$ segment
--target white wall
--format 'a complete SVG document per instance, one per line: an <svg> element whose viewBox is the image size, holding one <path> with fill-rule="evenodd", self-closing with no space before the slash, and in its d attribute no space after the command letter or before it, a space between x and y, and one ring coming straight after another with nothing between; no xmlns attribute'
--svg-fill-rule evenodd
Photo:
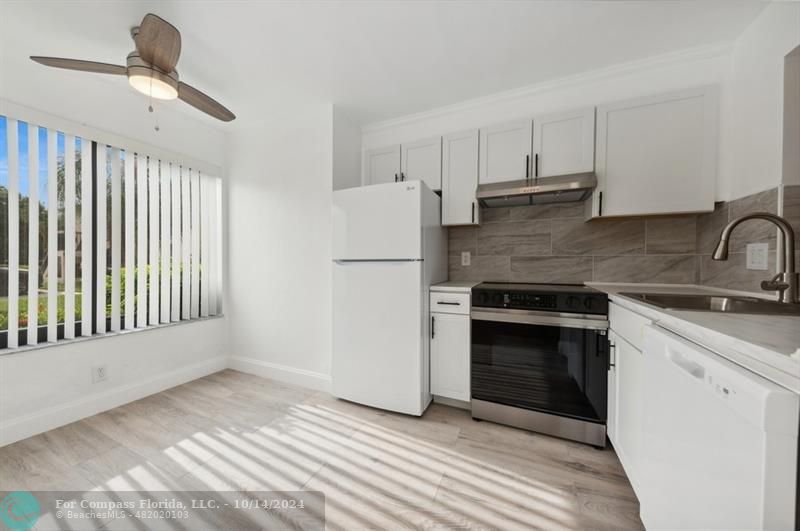
<svg viewBox="0 0 800 531"><path fill-rule="evenodd" d="M225 319L221 318L87 341L66 342L40 349L0 355L0 445L58 426L224 368L226 364ZM144 99L135 94L123 78L109 81L95 76L38 67L31 62L17 64L9 62L0 63L0 113L16 108L7 101L45 113L37 112L58 124L74 123L76 127L133 140L138 145L152 145L155 149L176 154L183 160L200 161L219 170L224 178L224 132L173 108L181 102L162 105L159 114L161 131L156 133ZM98 364L106 364L109 375L107 382L91 384L91 369Z"/></svg>
<svg viewBox="0 0 800 531"><path fill-rule="evenodd" d="M784 88L783 95L784 99L783 128L783 169L782 173L783 183L787 185L800 185L800 46L792 51L785 59L784 78Z"/></svg>
<svg viewBox="0 0 800 531"><path fill-rule="evenodd" d="M261 123L238 130L230 136L228 144L229 162L229 293L228 306L232 367L261 375L276 377L318 388L326 388L329 384L331 340L331 241L332 148L333 106L320 104L285 109L279 114L264 116Z"/></svg>
<svg viewBox="0 0 800 531"><path fill-rule="evenodd" d="M355 121L351 120L341 108L334 106L333 111L333 189L337 190L360 186L361 182L361 128Z"/></svg>
<svg viewBox="0 0 800 531"><path fill-rule="evenodd" d="M50 347L0 356L0 446L97 413L223 369L226 365L225 326L224 318L207 320L87 340L80 340ZM108 377L105 382L92 383L91 367L106 365Z"/></svg>
<svg viewBox="0 0 800 531"><path fill-rule="evenodd" d="M769 4L737 40L732 51L731 73L726 82L723 112L728 121L723 123L721 175L725 177L723 199L734 199L777 186L782 180L784 57L800 44L800 3L788 2L774 2Z"/></svg>

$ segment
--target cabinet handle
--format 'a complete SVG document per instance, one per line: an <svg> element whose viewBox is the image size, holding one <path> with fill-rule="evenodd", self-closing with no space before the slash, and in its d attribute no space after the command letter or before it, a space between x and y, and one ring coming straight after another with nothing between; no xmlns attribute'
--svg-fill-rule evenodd
<svg viewBox="0 0 800 531"><path fill-rule="evenodd" d="M435 316L431 316L431 337L432 339L435 338Z"/></svg>
<svg viewBox="0 0 800 531"><path fill-rule="evenodd" d="M537 153L535 154L534 169L535 170L534 173L536 178L538 178L539 168L539 154Z"/></svg>
<svg viewBox="0 0 800 531"><path fill-rule="evenodd" d="M398 182L398 174L396 173L395 172L394 177L395 182Z"/></svg>
<svg viewBox="0 0 800 531"><path fill-rule="evenodd" d="M602 217L603 197L603 192L601 191L600 190L599 195L598 204L599 202L598 211L598 217Z"/></svg>
<svg viewBox="0 0 800 531"><path fill-rule="evenodd" d="M441 301L437 301L437 304L442 305L460 306L460 302L455 302Z"/></svg>
<svg viewBox="0 0 800 531"><path fill-rule="evenodd" d="M530 164L530 155L526 155L525 166L525 178L528 179L530 178L530 170L529 172Z"/></svg>
<svg viewBox="0 0 800 531"><path fill-rule="evenodd" d="M616 361L616 347L613 343L609 343L609 370L615 367Z"/></svg>
<svg viewBox="0 0 800 531"><path fill-rule="evenodd" d="M471 206L472 208L471 218L471 222L474 223L475 221L475 202L473 201Z"/></svg>
<svg viewBox="0 0 800 531"><path fill-rule="evenodd" d="M400 175L400 176L401 179L399 180L404 181L405 179L404 172L401 172Z"/></svg>

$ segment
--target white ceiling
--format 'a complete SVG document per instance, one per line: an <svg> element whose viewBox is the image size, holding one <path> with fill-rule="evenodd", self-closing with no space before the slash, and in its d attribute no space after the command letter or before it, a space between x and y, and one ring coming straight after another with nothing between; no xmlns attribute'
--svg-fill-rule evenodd
<svg viewBox="0 0 800 531"><path fill-rule="evenodd" d="M86 83L117 83L125 91L125 79L55 70L43 74L42 67L27 60L28 55L52 55L123 64L133 45L127 32L150 10L176 25L182 33L183 49L178 68L182 79L218 99L245 120L295 101L329 101L344 107L363 123L382 120L607 66L678 50L733 40L766 5L761 0L535 1L349 1L341 2L191 1L55 2L2 2L0 9L0 75L41 76L55 83L64 76L86 76ZM182 103L174 102L188 113L197 113Z"/></svg>

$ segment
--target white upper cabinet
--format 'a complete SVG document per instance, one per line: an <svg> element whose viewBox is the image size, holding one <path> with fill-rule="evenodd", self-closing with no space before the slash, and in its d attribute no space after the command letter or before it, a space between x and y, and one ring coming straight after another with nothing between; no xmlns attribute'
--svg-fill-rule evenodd
<svg viewBox="0 0 800 531"><path fill-rule="evenodd" d="M533 177L544 177L577 173L592 172L594 168L595 124L595 109L592 107L568 112L555 113L537 116L533 121Z"/></svg>
<svg viewBox="0 0 800 531"><path fill-rule="evenodd" d="M478 184L479 138L478 130L470 130L451 134L443 136L442 180L442 225L466 225L479 223L479 210L475 196Z"/></svg>
<svg viewBox="0 0 800 531"><path fill-rule="evenodd" d="M366 185L394 182L400 179L401 165L401 149L400 145L394 145L389 147L366 150L364 153L363 170L363 184Z"/></svg>
<svg viewBox="0 0 800 531"><path fill-rule="evenodd" d="M442 137L437 137L410 143L403 143L401 149L401 180L423 180L431 190L441 190L442 158Z"/></svg>
<svg viewBox="0 0 800 531"><path fill-rule="evenodd" d="M718 147L718 93L715 87L704 87L657 96L626 101L597 107L597 137L596 168L598 187L593 196L588 217L663 214L713 211Z"/></svg>
<svg viewBox="0 0 800 531"><path fill-rule="evenodd" d="M480 129L480 161L479 182L483 184L524 179L530 177L531 162L532 126L531 120L521 120Z"/></svg>

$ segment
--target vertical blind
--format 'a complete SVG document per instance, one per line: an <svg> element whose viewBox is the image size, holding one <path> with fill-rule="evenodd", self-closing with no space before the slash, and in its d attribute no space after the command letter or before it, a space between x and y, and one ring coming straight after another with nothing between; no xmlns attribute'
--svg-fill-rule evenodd
<svg viewBox="0 0 800 531"><path fill-rule="evenodd" d="M0 349L139 328L221 314L221 180L187 166L0 115Z"/></svg>

